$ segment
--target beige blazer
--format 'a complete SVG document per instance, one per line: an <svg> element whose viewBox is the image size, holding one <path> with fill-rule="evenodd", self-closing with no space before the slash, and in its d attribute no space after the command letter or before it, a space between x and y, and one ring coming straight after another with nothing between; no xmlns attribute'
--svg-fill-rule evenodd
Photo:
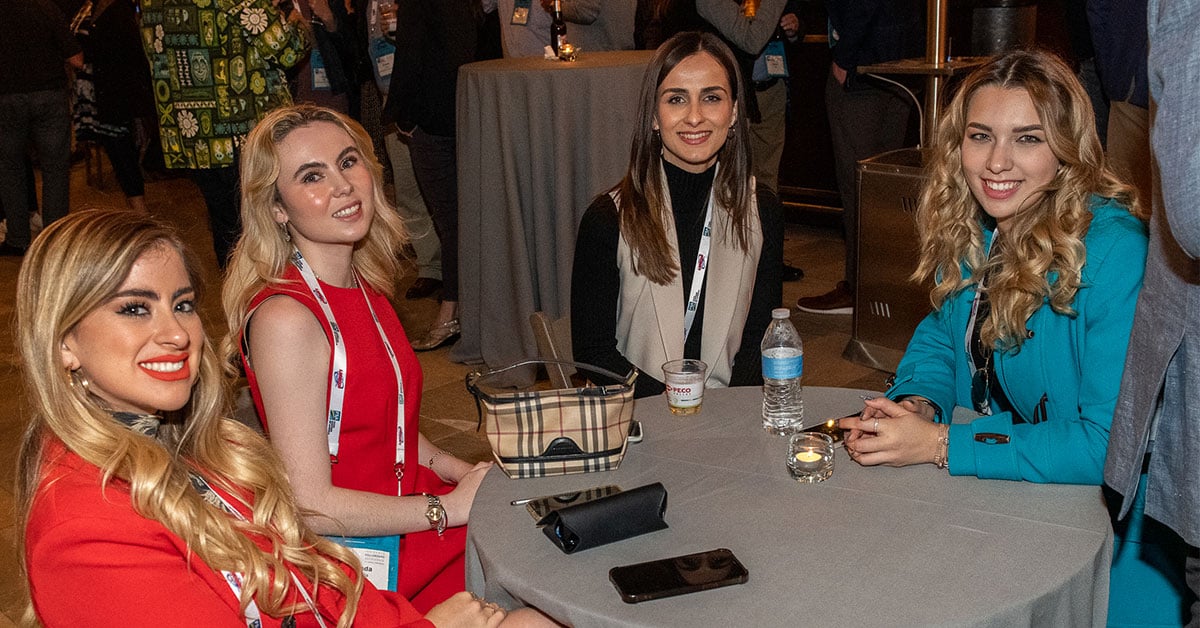
<svg viewBox="0 0 1200 628"><path fill-rule="evenodd" d="M754 287L763 239L756 198L752 194L749 221L749 252L740 251L731 230L729 212L717 204L713 213L713 236L707 269L700 358L708 365L707 387L727 387L731 377L733 359L740 345ZM633 272L634 255L622 233L618 243L617 262L621 277L616 330L618 351L637 367L660 381L665 380L661 367L666 361L684 358L684 314L686 298L680 275L667 285L658 285ZM678 246L669 195L665 194L664 224L674 256L678 258ZM617 193L612 191L613 201L619 205ZM755 189L753 178L749 189Z"/></svg>

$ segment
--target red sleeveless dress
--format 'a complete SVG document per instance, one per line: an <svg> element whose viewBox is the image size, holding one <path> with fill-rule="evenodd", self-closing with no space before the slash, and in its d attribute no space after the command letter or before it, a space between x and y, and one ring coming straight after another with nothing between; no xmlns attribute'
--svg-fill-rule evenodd
<svg viewBox="0 0 1200 628"><path fill-rule="evenodd" d="M335 287L320 281L321 288L341 330L347 353L344 402L338 461L331 466L333 486L388 495L445 494L454 489L419 461L418 443L419 415L423 378L420 365L393 308L384 296L366 286L366 292L394 351L403 379L405 403L405 471L399 487L394 471L397 399L393 370L360 289ZM422 613L465 588L465 526L447 529L441 538L432 530L407 534L401 538L398 589ZM289 283L266 287L251 301L251 311L272 295L287 295L308 307L324 329L332 348L332 332L320 307L294 267L289 265L284 277ZM242 358L255 406L269 433L269 418L264 411L260 390L242 344Z"/></svg>

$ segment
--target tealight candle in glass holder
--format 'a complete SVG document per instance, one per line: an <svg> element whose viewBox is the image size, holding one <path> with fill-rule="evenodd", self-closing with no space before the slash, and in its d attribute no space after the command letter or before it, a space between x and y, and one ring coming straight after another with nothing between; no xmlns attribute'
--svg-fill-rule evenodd
<svg viewBox="0 0 1200 628"><path fill-rule="evenodd" d="M575 61L577 57L579 50L577 47L569 43L565 43L559 46L558 56L561 61Z"/></svg>
<svg viewBox="0 0 1200 628"><path fill-rule="evenodd" d="M824 481L832 475L834 450L832 439L826 434L815 432L801 432L792 435L789 440L787 463L788 471L795 480L802 483L814 483Z"/></svg>

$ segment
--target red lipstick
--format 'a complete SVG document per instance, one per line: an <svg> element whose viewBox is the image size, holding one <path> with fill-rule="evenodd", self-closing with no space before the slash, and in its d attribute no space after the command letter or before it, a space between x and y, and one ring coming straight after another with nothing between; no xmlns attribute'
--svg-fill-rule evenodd
<svg viewBox="0 0 1200 628"><path fill-rule="evenodd" d="M149 376L162 381L176 381L185 380L190 377L190 369L188 361L188 354L162 356L139 362L139 367ZM182 362L182 366L176 370L171 370L167 367Z"/></svg>

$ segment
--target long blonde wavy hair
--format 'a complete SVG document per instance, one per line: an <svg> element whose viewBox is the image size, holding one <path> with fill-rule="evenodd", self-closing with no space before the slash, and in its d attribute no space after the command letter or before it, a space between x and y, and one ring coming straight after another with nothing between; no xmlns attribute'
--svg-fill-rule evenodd
<svg viewBox="0 0 1200 628"><path fill-rule="evenodd" d="M252 300L265 286L284 283L283 276L290 263L293 247L274 218L275 207L282 203L277 187L280 171L279 145L292 131L320 122L334 123L348 133L370 172L373 184L374 219L366 237L355 246L352 263L362 279L374 289L388 297L394 296L396 278L400 275L397 253L407 239L402 220L385 195L381 165L374 155L372 139L357 122L333 110L311 105L295 105L274 110L261 120L249 134L242 148L240 171L242 234L233 251L225 275L222 298L229 331L221 346L227 369L236 371L240 340Z"/></svg>
<svg viewBox="0 0 1200 628"><path fill-rule="evenodd" d="M1083 239L1091 223L1090 196L1115 199L1136 215L1140 206L1134 190L1109 170L1094 124L1094 115L1088 96L1068 66L1052 53L1034 50L1009 52L995 58L966 77L950 103L938 127L917 212L920 240L920 262L912 277L918 281L932 280L931 303L939 309L948 299L987 275L991 313L980 329L984 346L1018 351L1026 337L1025 323L1047 298L1055 313L1073 315L1071 304L1079 288L1086 255ZM1061 165L1039 200L1015 214L1005 226L1002 243L989 259L984 240L984 222L990 220L972 194L962 170L961 147L965 137L968 107L974 95L985 86L1027 90L1045 130L1047 143Z"/></svg>
<svg viewBox="0 0 1200 628"><path fill-rule="evenodd" d="M137 260L147 253L165 249L181 254L195 289L200 287L181 239L172 227L144 214L121 210L94 209L73 213L47 226L27 252L18 278L16 332L33 415L21 445L17 494L20 524L23 531L42 479L43 459L54 440L101 470L104 484L116 482L127 485L135 512L162 525L185 541L190 551L211 569L238 572L245 578L241 601L243 610L252 598L267 615L283 616L306 607L286 603L294 588L286 566L292 565L318 586L331 587L345 595L347 604L338 626L351 626L363 585L361 577L352 578L342 571L339 561L358 569L359 562L350 551L311 532L303 523L280 460L264 437L228 418L223 377L212 348L205 340L192 396L183 408L165 413L156 437L136 433L114 419L104 403L83 386L72 386L59 350L64 340L86 315L105 304L121 287ZM241 522L206 502L193 487L188 473L197 473L236 498L251 494L252 520ZM252 535L270 539L274 551L264 551L250 539ZM27 596L26 621L35 623L35 612Z"/></svg>

